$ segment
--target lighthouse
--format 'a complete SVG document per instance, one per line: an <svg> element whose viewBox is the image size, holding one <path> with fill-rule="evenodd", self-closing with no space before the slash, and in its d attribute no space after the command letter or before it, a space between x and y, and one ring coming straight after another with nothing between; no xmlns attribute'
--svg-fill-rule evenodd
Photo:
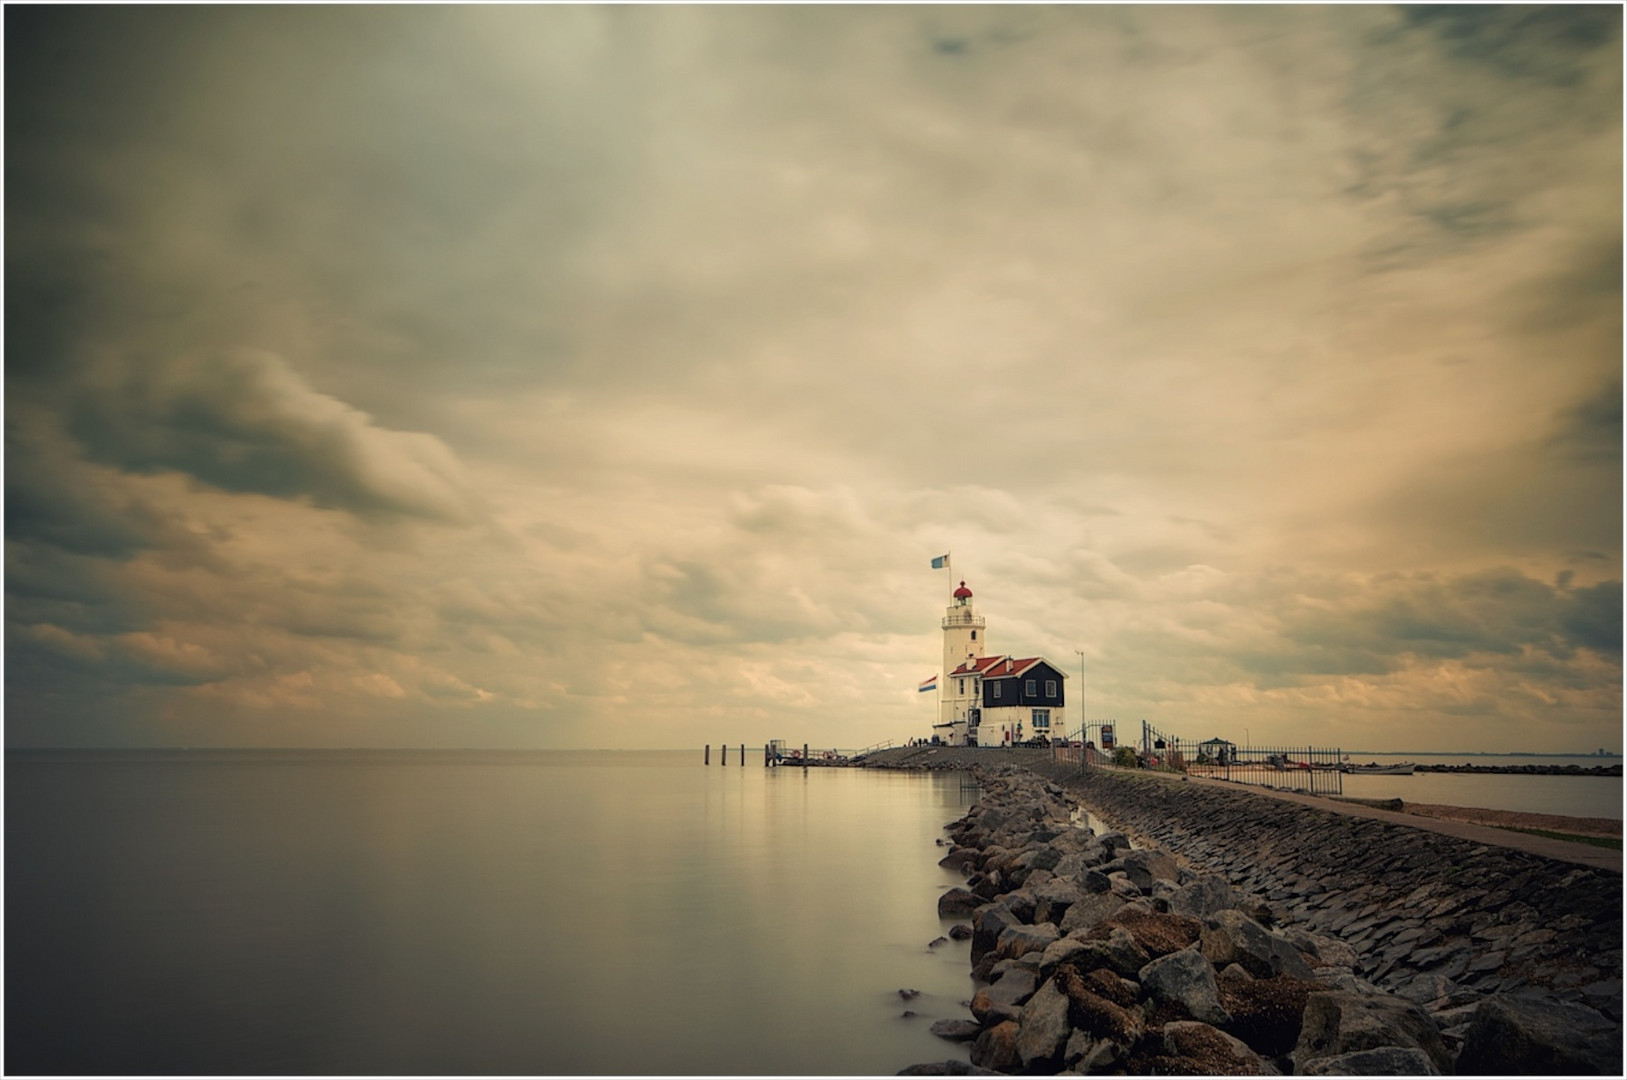
<svg viewBox="0 0 1627 1080"><path fill-rule="evenodd" d="M933 727L935 736L950 745L1012 746L1027 740L1046 740L1065 734L1064 699L1065 674L1042 657L1018 658L986 652L985 619L974 610L972 591L961 581L943 618L943 673L921 684L920 690L938 689L939 717Z"/></svg>
<svg viewBox="0 0 1627 1080"><path fill-rule="evenodd" d="M937 728L953 744L964 744L967 732L979 703L978 678L967 676L967 669L975 669L979 660L985 657L986 638L984 618L975 611L972 592L962 579L942 620L943 635L943 681L940 687L940 716Z"/></svg>

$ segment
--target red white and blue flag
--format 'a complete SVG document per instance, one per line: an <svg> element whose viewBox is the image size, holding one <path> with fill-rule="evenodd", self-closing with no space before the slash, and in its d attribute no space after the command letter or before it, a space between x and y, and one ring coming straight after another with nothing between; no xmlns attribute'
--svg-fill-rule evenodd
<svg viewBox="0 0 1627 1080"><path fill-rule="evenodd" d="M918 692L926 692L935 690L937 687L937 674L921 683L918 688Z"/></svg>

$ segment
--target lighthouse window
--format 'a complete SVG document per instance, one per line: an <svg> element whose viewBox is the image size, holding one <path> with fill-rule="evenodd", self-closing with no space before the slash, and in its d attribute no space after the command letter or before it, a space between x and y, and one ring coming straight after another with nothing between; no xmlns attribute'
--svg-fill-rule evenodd
<svg viewBox="0 0 1627 1080"><path fill-rule="evenodd" d="M977 640L977 632L975 629L971 631L971 640Z"/></svg>

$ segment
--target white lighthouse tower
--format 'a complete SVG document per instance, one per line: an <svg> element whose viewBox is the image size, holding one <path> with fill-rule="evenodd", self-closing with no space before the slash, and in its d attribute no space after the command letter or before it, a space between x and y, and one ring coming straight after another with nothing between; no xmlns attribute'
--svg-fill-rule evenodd
<svg viewBox="0 0 1627 1080"><path fill-rule="evenodd" d="M985 655L985 619L976 613L972 603L972 592L962 580L942 621L944 647L940 694L940 721L936 726L952 745L965 745L969 716L980 704L979 680L976 675L956 674L957 669L973 668Z"/></svg>

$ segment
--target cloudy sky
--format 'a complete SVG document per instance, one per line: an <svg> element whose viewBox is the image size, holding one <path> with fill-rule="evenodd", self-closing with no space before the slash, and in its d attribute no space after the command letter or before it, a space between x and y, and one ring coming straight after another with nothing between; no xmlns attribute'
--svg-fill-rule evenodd
<svg viewBox="0 0 1627 1080"><path fill-rule="evenodd" d="M6 745L678 747L784 739L848 747L929 733L942 610L960 577L974 588L993 651L1048 655L1075 677L1083 650L1090 718L1147 719L1174 733L1385 750L1622 748L1622 16L1619 7L274 7L6 8Z"/></svg>

